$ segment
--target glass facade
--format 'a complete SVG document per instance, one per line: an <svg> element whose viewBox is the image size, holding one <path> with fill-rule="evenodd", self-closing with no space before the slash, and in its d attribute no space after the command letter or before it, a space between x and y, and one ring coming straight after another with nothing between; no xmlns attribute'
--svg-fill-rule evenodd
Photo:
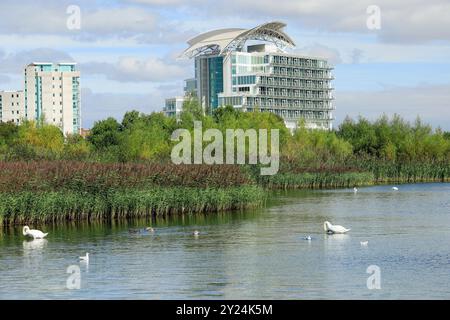
<svg viewBox="0 0 450 320"><path fill-rule="evenodd" d="M218 99L218 94L223 92L223 56L214 57L208 58L208 62L209 84L209 105L212 110L218 107L219 104Z"/></svg>

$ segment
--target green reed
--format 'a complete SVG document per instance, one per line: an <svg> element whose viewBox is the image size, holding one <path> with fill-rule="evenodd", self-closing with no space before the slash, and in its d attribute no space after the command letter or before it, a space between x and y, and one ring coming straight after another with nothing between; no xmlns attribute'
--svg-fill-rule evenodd
<svg viewBox="0 0 450 320"><path fill-rule="evenodd" d="M85 220L112 219L172 215L170 214L183 214L217 212L228 210L239 210L261 206L265 200L266 194L262 188L255 186L239 186L241 187L218 188L164 187L157 187L146 190L130 189L111 190L105 193L97 193L66 191L34 192L30 191L16 192L0 192L0 224L46 223L51 222Z"/></svg>
<svg viewBox="0 0 450 320"><path fill-rule="evenodd" d="M374 177L372 173L368 172L342 172L338 173L328 172L305 172L301 173L280 173L273 176L261 177L258 182L268 188L275 189L310 189L333 188L345 188L357 186L363 186L372 185L374 182Z"/></svg>

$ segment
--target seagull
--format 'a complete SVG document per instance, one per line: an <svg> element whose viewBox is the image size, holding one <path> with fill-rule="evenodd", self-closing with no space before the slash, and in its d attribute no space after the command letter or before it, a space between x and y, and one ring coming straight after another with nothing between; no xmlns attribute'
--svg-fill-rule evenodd
<svg viewBox="0 0 450 320"><path fill-rule="evenodd" d="M146 231L153 233L155 231L154 228L150 227L145 228Z"/></svg>
<svg viewBox="0 0 450 320"><path fill-rule="evenodd" d="M360 242L361 246L367 246L368 245L368 241L362 241Z"/></svg>
<svg viewBox="0 0 450 320"><path fill-rule="evenodd" d="M42 231L38 230L31 229L27 226L24 226L23 229L23 235L25 236L29 236L34 238L32 239L41 239L45 238L48 234L49 233L43 233Z"/></svg>
<svg viewBox="0 0 450 320"><path fill-rule="evenodd" d="M80 256L79 258L81 262L84 262L89 263L89 253L88 254L87 252L85 256Z"/></svg>
<svg viewBox="0 0 450 320"><path fill-rule="evenodd" d="M397 191L399 190L398 187L392 187L392 190Z"/></svg>
<svg viewBox="0 0 450 320"><path fill-rule="evenodd" d="M353 189L354 193L357 193L358 191L358 190L355 186Z"/></svg>
<svg viewBox="0 0 450 320"><path fill-rule="evenodd" d="M193 233L194 236L197 236L201 233L197 230L195 230Z"/></svg>
<svg viewBox="0 0 450 320"><path fill-rule="evenodd" d="M351 230L339 225L332 225L330 222L326 221L325 221L323 225L324 230L328 233L332 233L332 234L336 233L337 234L342 234L347 232Z"/></svg>

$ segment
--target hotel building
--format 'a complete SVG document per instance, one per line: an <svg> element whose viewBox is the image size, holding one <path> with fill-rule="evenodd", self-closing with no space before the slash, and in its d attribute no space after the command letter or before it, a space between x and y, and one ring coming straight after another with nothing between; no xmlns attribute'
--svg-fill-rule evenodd
<svg viewBox="0 0 450 320"><path fill-rule="evenodd" d="M195 60L195 78L186 80L185 92L188 87L195 93L206 110L213 110L224 105L231 105L244 111L272 112L280 116L288 128L295 129L298 125L299 121L303 121L308 128L331 129L334 109L331 83L333 79L332 68L325 59L300 55L286 52L286 49L295 47L294 41L282 30L286 25L279 22L270 22L251 29L223 29L211 31L200 35L188 41L189 48L182 54Z"/></svg>

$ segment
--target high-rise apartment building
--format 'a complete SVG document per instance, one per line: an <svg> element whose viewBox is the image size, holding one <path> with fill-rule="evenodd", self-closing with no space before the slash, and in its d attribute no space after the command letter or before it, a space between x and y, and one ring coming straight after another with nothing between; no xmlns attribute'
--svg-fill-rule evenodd
<svg viewBox="0 0 450 320"><path fill-rule="evenodd" d="M283 31L285 24L280 22L270 22L251 29L239 29L235 28L215 30L199 35L188 41L189 48L185 50L184 55L195 60L195 81L189 78L190 88L195 87L195 93L205 109L210 110L227 105L231 105L244 111L251 111L272 112L282 117L288 128L295 129L301 120L310 128L331 129L333 117L332 112L334 110L331 81L333 81L332 68L325 59L305 56L299 54L287 53L285 49L295 47L294 41Z"/></svg>
<svg viewBox="0 0 450 320"><path fill-rule="evenodd" d="M24 110L25 118L31 120L42 120L45 122L59 127L65 135L70 134L79 134L81 126L80 85L80 72L76 70L76 63L40 63L36 62L28 65L25 69Z"/></svg>

